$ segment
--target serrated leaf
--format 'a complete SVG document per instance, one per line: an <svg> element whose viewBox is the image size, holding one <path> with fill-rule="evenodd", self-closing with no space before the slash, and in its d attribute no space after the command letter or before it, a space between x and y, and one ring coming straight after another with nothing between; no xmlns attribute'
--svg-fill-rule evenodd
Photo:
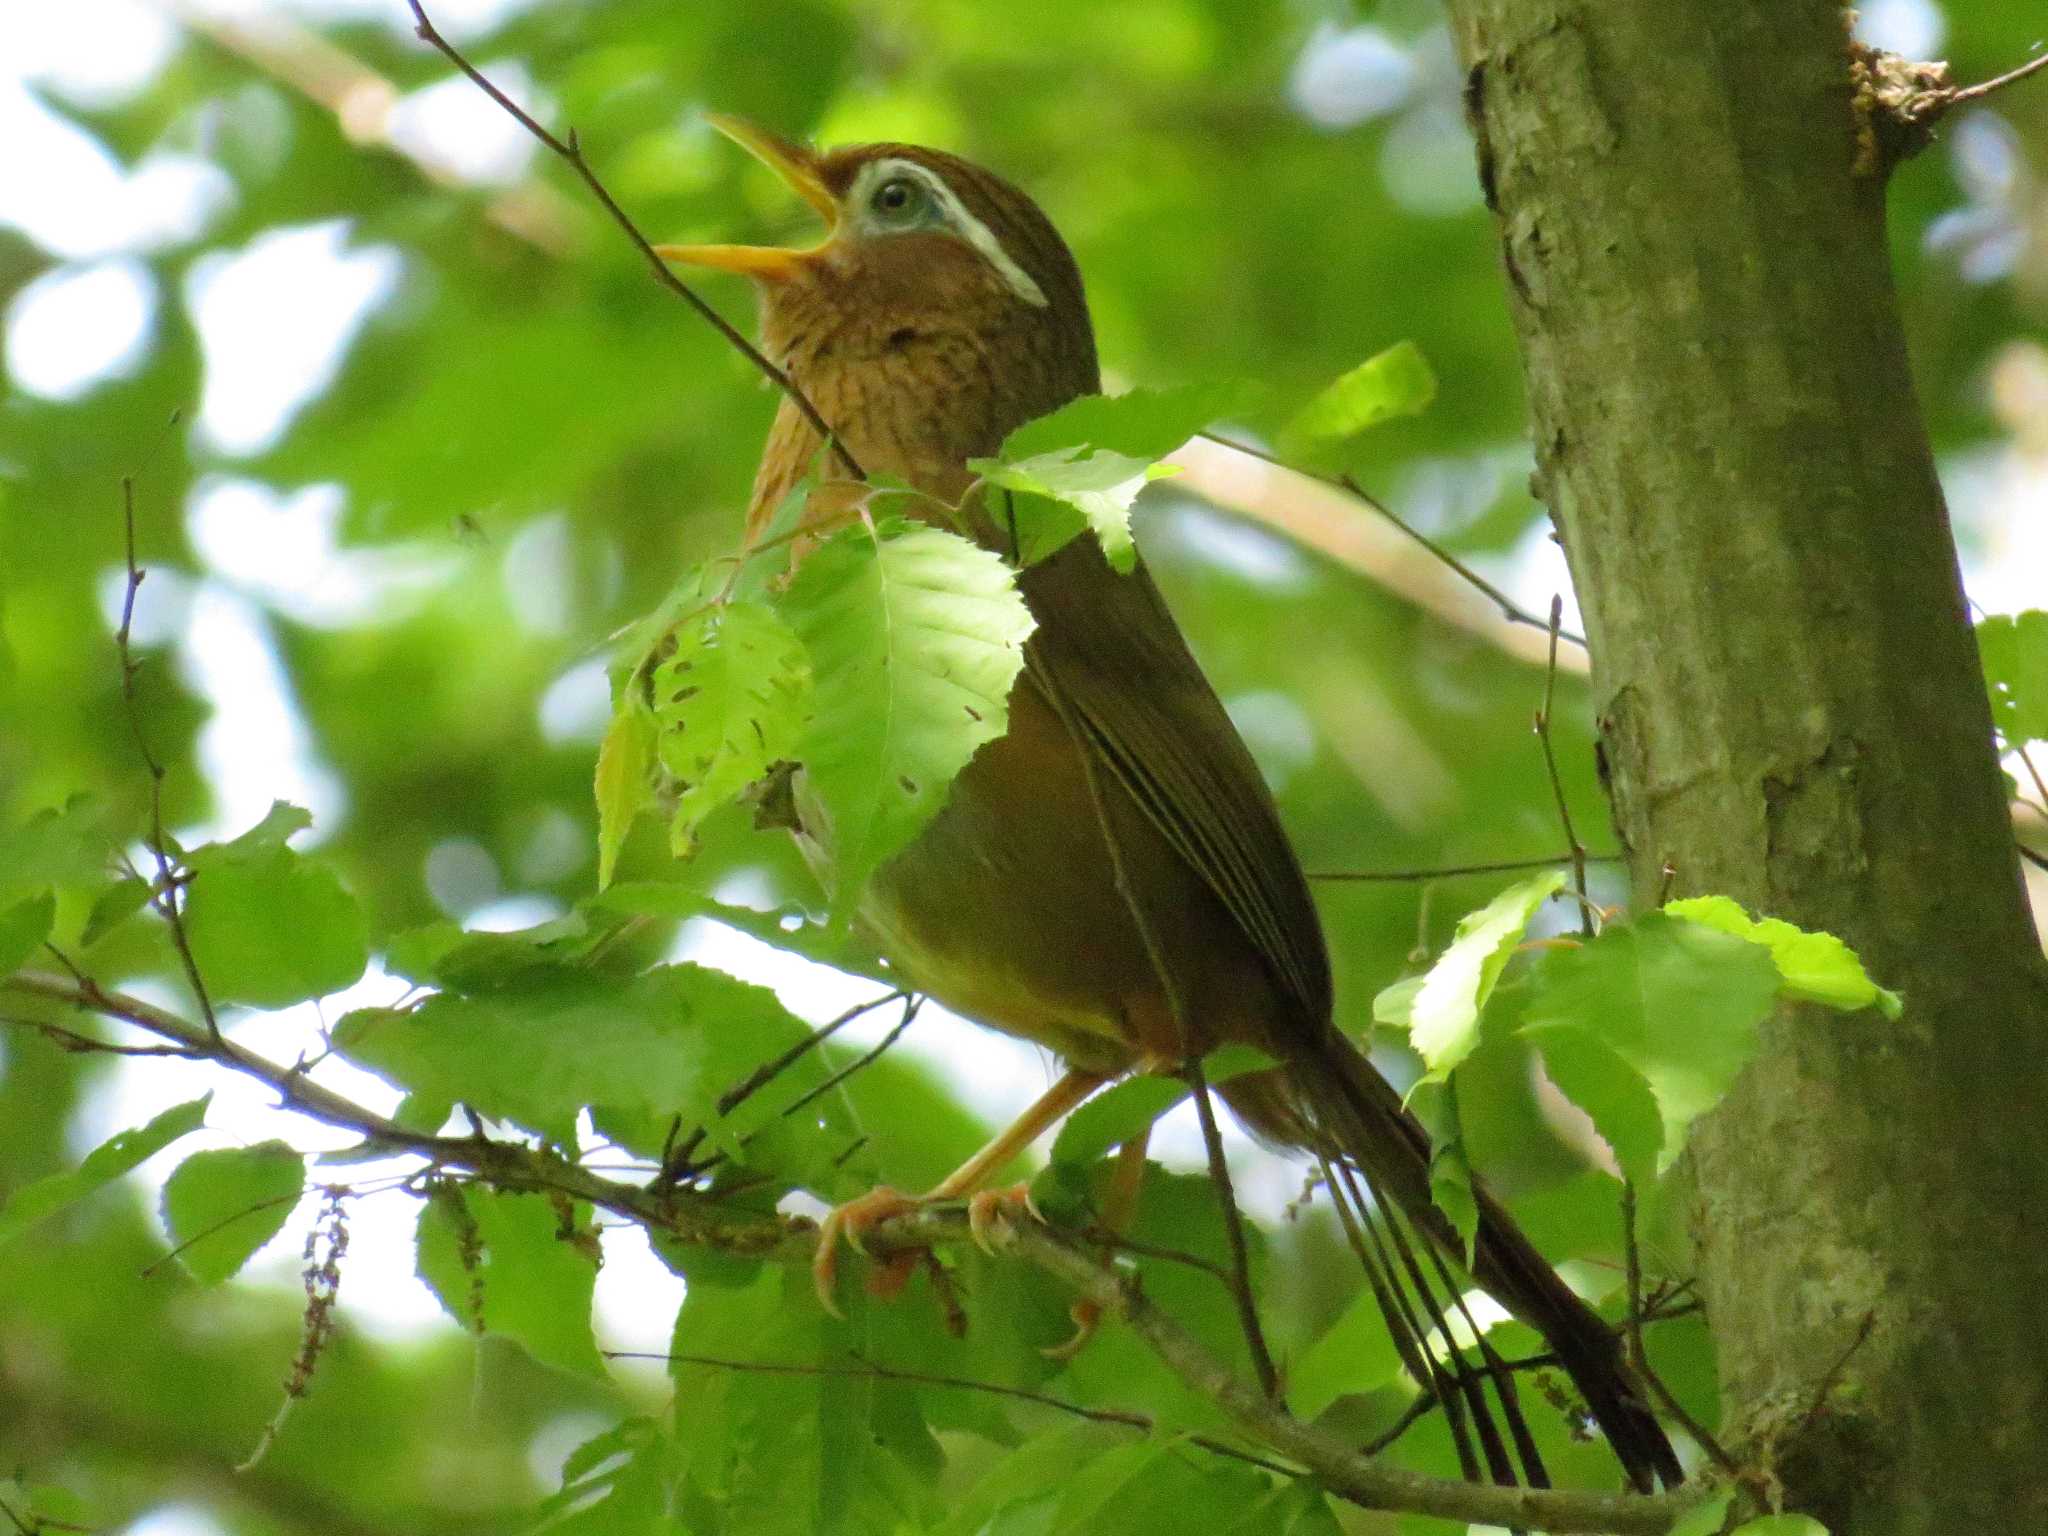
<svg viewBox="0 0 2048 1536"><path fill-rule="evenodd" d="M1754 919L1730 897L1706 896L1667 901L1663 912L1744 938L1768 949L1782 977L1785 997L1848 1011L1874 1006L1889 1019L1900 1018L1904 1002L1897 993L1878 986L1867 973L1859 957L1846 943L1829 933L1807 931L1777 918Z"/></svg>
<svg viewBox="0 0 2048 1536"><path fill-rule="evenodd" d="M1992 616L1976 625L1976 637L1996 727L2010 748L2031 741L2048 741L2048 611L2032 610L2013 616Z"/></svg>
<svg viewBox="0 0 2048 1536"><path fill-rule="evenodd" d="M0 1212L0 1248L50 1215L88 1196L202 1125L211 1094L166 1109L143 1126L119 1132L89 1154L77 1168L54 1174L18 1189Z"/></svg>
<svg viewBox="0 0 2048 1536"><path fill-rule="evenodd" d="M288 1145L274 1139L250 1147L198 1152L182 1162L165 1183L161 1200L165 1223L175 1244L179 1263L204 1285L231 1279L263 1245L282 1229L305 1185L303 1157Z"/></svg>
<svg viewBox="0 0 2048 1536"><path fill-rule="evenodd" d="M594 791L599 817L599 890L610 884L619 852L639 812L653 801L652 772L656 757L657 725L653 714L636 693L628 693L616 710L600 744L594 772Z"/></svg>
<svg viewBox="0 0 2048 1536"><path fill-rule="evenodd" d="M367 926L360 908L330 869L289 849L285 839L311 824L305 811L279 801L261 823L237 839L192 850L185 860L193 875L187 887L185 925L194 960L215 1001L276 1009L343 989L360 978L368 962Z"/></svg>
<svg viewBox="0 0 2048 1536"><path fill-rule="evenodd" d="M602 1375L603 1368L590 1323L597 1266L593 1231L564 1232L562 1211L545 1195L502 1192L478 1185L465 1185L424 1203L418 1237L419 1272L452 1315L464 1325L513 1339L537 1360L577 1374Z"/></svg>
<svg viewBox="0 0 2048 1536"><path fill-rule="evenodd" d="M1309 445L1342 440L1396 417L1419 414L1436 398L1437 380L1425 357L1412 341L1403 340L1378 353L1326 386L1294 416L1282 433L1282 442Z"/></svg>
<svg viewBox="0 0 2048 1536"><path fill-rule="evenodd" d="M151 888L149 882L139 877L129 876L113 882L95 898L79 941L82 946L89 948L139 910L148 900Z"/></svg>
<svg viewBox="0 0 2048 1536"><path fill-rule="evenodd" d="M1372 1392L1392 1382L1401 1370L1400 1356L1371 1289L1360 1289L1332 1325L1290 1364L1287 1374L1287 1405L1298 1417L1312 1421L1341 1396Z"/></svg>
<svg viewBox="0 0 2048 1536"><path fill-rule="evenodd" d="M0 910L0 977L13 972L33 957L52 930L55 914L54 892L45 891Z"/></svg>
<svg viewBox="0 0 2048 1536"><path fill-rule="evenodd" d="M762 603L742 601L703 608L673 631L673 650L652 670L649 691L655 725L654 749L660 764L680 789L671 832L671 846L680 858L694 850L697 829L708 815L729 803L795 751L809 712L813 674L803 643L778 614Z"/></svg>
<svg viewBox="0 0 2048 1536"><path fill-rule="evenodd" d="M1688 1510L1672 1526L1667 1536L1716 1536L1721 1530L1735 1495L1735 1490L1731 1488L1719 1491Z"/></svg>
<svg viewBox="0 0 2048 1536"><path fill-rule="evenodd" d="M990 484L1071 507L1098 538L1113 569L1128 573L1136 564L1136 551L1130 526L1132 506L1139 492L1152 481L1178 473L1175 467L1111 452L1066 448L1011 462L993 459L972 459L968 466ZM1055 525L1053 529L1020 530L1018 559L1026 565L1053 553L1066 542L1072 530Z"/></svg>
<svg viewBox="0 0 2048 1536"><path fill-rule="evenodd" d="M1452 942L1432 966L1407 1002L1410 1043L1426 1064L1426 1080L1442 1081L1478 1044L1480 1015L1494 986L1537 909L1565 884L1563 871L1547 871L1505 889L1483 907L1461 919ZM1374 1016L1379 1017L1382 1005L1376 1000Z"/></svg>
<svg viewBox="0 0 2048 1536"><path fill-rule="evenodd" d="M1775 1006L1780 984L1778 969L1765 947L1700 924L1653 912L1631 923L1612 925L1579 948L1550 951L1532 971L1522 1030L1538 1042L1544 1029L1581 1030L1607 1047L1639 1074L1656 1097L1663 1126L1660 1171L1678 1155L1691 1122L1716 1104L1754 1053L1758 1026Z"/></svg>
<svg viewBox="0 0 2048 1536"><path fill-rule="evenodd" d="M806 788L823 812L819 834L827 846L835 921L844 925L870 876L910 842L944 803L954 777L979 747L1007 729L1009 691L1023 665L1023 644L1034 625L1009 569L998 556L937 528L895 522L848 529L808 554L789 588L782 610L810 653L815 674L817 707L796 756L806 771Z"/></svg>
<svg viewBox="0 0 2048 1536"><path fill-rule="evenodd" d="M1010 464L1061 450L1084 448L1150 462L1168 453L1216 421L1250 411L1265 394L1263 386L1250 381L1217 381L1164 389L1137 389L1118 396L1092 395L1080 397L1014 430L1003 443L998 458Z"/></svg>
<svg viewBox="0 0 2048 1536"><path fill-rule="evenodd" d="M1642 1075L1599 1039L1583 1029L1538 1028L1526 1032L1541 1054L1547 1075L1563 1094L1588 1115L1625 1175L1641 1184L1655 1178L1665 1133L1657 1099Z"/></svg>
<svg viewBox="0 0 2048 1536"><path fill-rule="evenodd" d="M572 1144L576 1117L586 1107L607 1106L631 1113L705 1121L730 1149L730 1137L771 1111L759 1095L727 1123L715 1114L716 1098L754 1066L796 1043L807 1032L767 990L695 965L676 965L625 980L567 972L536 972L519 987L467 996L443 992L410 1011L361 1009L340 1020L333 1033L337 1049L412 1093L469 1104L482 1114L527 1126L560 1145ZM820 1068L809 1059L785 1078L790 1096Z"/></svg>

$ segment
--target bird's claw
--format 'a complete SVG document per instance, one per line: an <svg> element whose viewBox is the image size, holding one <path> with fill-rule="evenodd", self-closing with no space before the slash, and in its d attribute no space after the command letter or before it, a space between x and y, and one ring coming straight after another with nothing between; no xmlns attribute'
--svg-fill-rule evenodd
<svg viewBox="0 0 2048 1536"><path fill-rule="evenodd" d="M830 1315L843 1320L844 1315L835 1298L841 1240L865 1256L867 1252L864 1241L867 1232L883 1221L921 1209L923 1201L886 1186L878 1186L867 1194L834 1208L822 1222L812 1264L814 1285L821 1304ZM916 1252L893 1253L876 1266L867 1283L871 1293L886 1298L900 1292L916 1265Z"/></svg>
<svg viewBox="0 0 2048 1536"><path fill-rule="evenodd" d="M1043 1219L1032 1198L1029 1182L1024 1181L1005 1189L979 1191L969 1197L967 1208L971 1239L982 1251L992 1256L997 1255L999 1242L1006 1244L1010 1236L1010 1225L1019 1211L1039 1220Z"/></svg>
<svg viewBox="0 0 2048 1536"><path fill-rule="evenodd" d="M1070 1316L1076 1329L1068 1339L1059 1344L1042 1348L1040 1352L1046 1358L1064 1363L1075 1357L1095 1335L1102 1316L1102 1308L1091 1299L1083 1298L1074 1302L1070 1309Z"/></svg>

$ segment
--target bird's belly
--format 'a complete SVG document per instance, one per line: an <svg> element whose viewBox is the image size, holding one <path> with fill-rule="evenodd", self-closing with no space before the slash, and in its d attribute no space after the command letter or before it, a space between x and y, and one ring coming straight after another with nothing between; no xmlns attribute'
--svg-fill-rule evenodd
<svg viewBox="0 0 2048 1536"><path fill-rule="evenodd" d="M947 803L912 845L874 876L860 906L862 919L906 981L967 1018L1050 1047L1075 1066L1114 1074L1149 1058L1173 1061L1225 1039L1255 1039L1278 1003L1265 967L1218 900L1101 770L1094 787L1065 724L1028 681L1013 692L1009 732L984 747L956 779ZM1118 863L1148 915L1149 935L1141 934L1117 877ZM1118 839L1114 862L1102 829L1105 809Z"/></svg>

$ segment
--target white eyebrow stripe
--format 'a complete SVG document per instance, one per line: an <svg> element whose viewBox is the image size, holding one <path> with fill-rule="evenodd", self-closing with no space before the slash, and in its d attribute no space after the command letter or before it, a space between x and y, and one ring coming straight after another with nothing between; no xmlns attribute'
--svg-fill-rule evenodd
<svg viewBox="0 0 2048 1536"><path fill-rule="evenodd" d="M1037 282L1012 258L986 224L972 214L942 176L924 165L903 158L887 158L862 166L849 198L858 207L864 208L868 197L879 183L900 175L915 179L930 192L950 227L993 265L1019 299L1037 307L1047 307L1049 302Z"/></svg>

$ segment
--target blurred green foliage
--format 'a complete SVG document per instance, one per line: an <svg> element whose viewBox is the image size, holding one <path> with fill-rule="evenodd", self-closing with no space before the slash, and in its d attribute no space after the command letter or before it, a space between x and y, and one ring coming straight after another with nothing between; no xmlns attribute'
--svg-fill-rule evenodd
<svg viewBox="0 0 2048 1536"><path fill-rule="evenodd" d="M129 168L169 151L214 165L231 192L195 230L137 253L158 302L142 353L71 399L9 386L0 406L0 905L8 935L41 931L41 890L56 886L55 934L96 977L178 995L178 963L132 888L94 900L63 860L132 842L148 823L148 779L130 733L111 639L122 575L122 478L134 476L140 721L165 765L164 819L175 830L220 817L225 768L323 771L340 795L319 814L317 860L272 841L217 850L251 906L352 892L368 928L337 946L290 924L220 936L223 976L299 964L298 997L341 984L405 932L421 979L450 951L418 932L519 894L568 912L596 885L595 756L606 637L654 605L685 566L730 546L773 400L711 331L653 283L561 166L538 158L515 189L438 179L293 83L321 39L402 93L446 80L391 0L391 18L328 21L266 53L241 33L191 31L142 88L115 101L47 93L43 103ZM1036 0L997 9L969 0L539 0L455 36L489 70L519 69L544 119L566 126L654 239L778 238L801 227L784 191L700 122L705 108L741 112L791 134L936 142L1000 169L1040 199L1080 257L1113 387L1255 378L1276 403L1257 432L1365 357L1412 339L1438 379L1434 404L1362 437L1342 463L1463 556L1498 556L1532 537L1518 380L1494 245L1460 128L1457 73L1434 0ZM643 1382L547 1369L507 1342L446 1333L397 1347L344 1328L258 1469L232 1473L277 1409L302 1302L270 1289L220 1295L162 1259L172 1240L142 1202L101 1191L0 1249L0 1468L81 1495L102 1525L179 1498L236 1532L507 1531L558 1486L543 1432L573 1418L614 1437L569 1465L555 1530L650 1530L667 1487L686 1529L964 1529L967 1513L1008 1511L1009 1529L1168 1529L1193 1498L1248 1510L1242 1530L1325 1531L1322 1505L1274 1504L1248 1469L1154 1441L945 1388L675 1367L676 1410ZM1544 677L1497 644L1167 485L1139 503L1139 537L1205 665L1263 761L1310 870L1408 868L1554 852L1561 836L1530 723ZM1975 463L2007 441L1985 383L2001 355L2048 324L2048 243L2028 177L2048 132L2048 93L2004 96L1979 120L2008 160L1973 163L1961 136L1902 169L1892 195L1902 303L1930 428L1950 464ZM228 454L197 426L212 372L192 300L221 261L285 229L338 221L351 249L389 252L398 278L276 440ZM1061 1301L1024 1275L968 1257L969 1292L1016 1325L943 1340L924 1309L865 1307L835 1324L776 1271L695 1269L676 1344L751 1336L764 1359L864 1352L938 1373L1035 1385L1053 1374L1033 1345L1062 1332ZM1463 1068L1466 1148L1525 1207L1548 1250L1614 1272L1613 1188L1543 1126L1520 1043L1484 1037ZM1324 886L1343 1021L1364 1028L1373 996L1502 882ZM17 1028L0 1037L0 1196L74 1166L85 1110L117 1070ZM713 818L687 871L648 823L623 848L619 871L647 910L685 912L745 874L750 903L816 901L796 858L732 813ZM340 488L332 541L260 575L203 540L194 510L227 476L273 489ZM273 648L302 740L200 735L232 702L201 687L192 616L222 598L252 617L234 644ZM978 1129L917 1070L884 1063L859 1107L896 1132L854 1169L916 1186L972 1145ZM1310 1221L1271 1233L1265 1271L1283 1349L1301 1353L1350 1302L1353 1284L1326 1229ZM1053 1390L1201 1429L1212 1412L1112 1330L1061 1372ZM1950 11L1947 52L1965 81L2010 67L2040 29L2024 0L1986 0ZM1406 1406L1368 1351L1349 1380L1322 1349L1311 1395L1362 1440ZM1583 688L1563 677L1555 725L1567 792L1582 828L1603 828ZM473 1240L443 1202L426 1204L450 1313L448 1244L546 1248L533 1207L471 1212ZM1138 1235L1221 1253L1200 1181L1159 1180ZM1651 1349L1695 1412L1711 1412L1710 1345L1694 1317L1653 1328ZM1227 1346L1234 1321L1199 1273L1148 1260L1146 1286ZM66 261L0 226L0 307ZM1600 1476L1598 1460L1541 1404L1536 1427L1555 1471ZM587 1345L528 1317L501 1330L587 1369ZM1440 1427L1421 1426L1400 1453L1435 1471L1453 1464ZM228 531L255 544L314 509L292 501ZM893 1451L846 1469L840 1452L865 1435ZM2020 254L1975 273L1968 258L2001 237ZM715 285L706 295L746 326L748 295Z"/></svg>

